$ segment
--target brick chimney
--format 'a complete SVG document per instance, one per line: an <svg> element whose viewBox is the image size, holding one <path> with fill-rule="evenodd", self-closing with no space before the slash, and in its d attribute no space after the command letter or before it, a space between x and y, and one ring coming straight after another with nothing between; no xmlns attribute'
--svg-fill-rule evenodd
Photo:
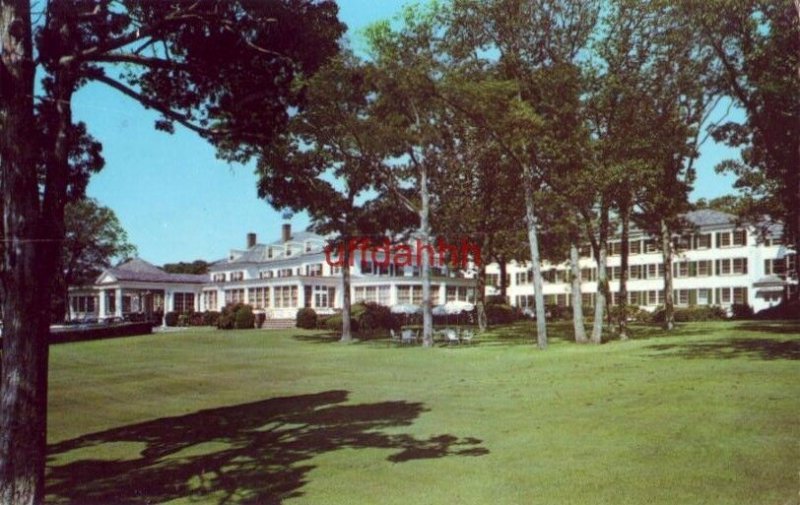
<svg viewBox="0 0 800 505"><path fill-rule="evenodd" d="M290 223L286 223L282 225L282 242L288 242L291 238L291 225Z"/></svg>
<svg viewBox="0 0 800 505"><path fill-rule="evenodd" d="M249 249L255 246L256 244L257 238L256 233L247 233L247 249Z"/></svg>

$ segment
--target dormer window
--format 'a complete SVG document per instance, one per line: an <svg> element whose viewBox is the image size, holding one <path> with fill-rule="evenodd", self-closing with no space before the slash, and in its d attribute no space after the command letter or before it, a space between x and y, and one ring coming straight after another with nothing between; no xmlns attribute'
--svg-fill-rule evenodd
<svg viewBox="0 0 800 505"><path fill-rule="evenodd" d="M269 259L273 258L273 249L272 247L268 247L267 250L267 258Z"/></svg>
<svg viewBox="0 0 800 505"><path fill-rule="evenodd" d="M288 257L292 255L291 247L287 244L285 248L285 256Z"/></svg>
<svg viewBox="0 0 800 505"><path fill-rule="evenodd" d="M305 252L308 253L312 251L312 243L308 241L306 241L305 244Z"/></svg>

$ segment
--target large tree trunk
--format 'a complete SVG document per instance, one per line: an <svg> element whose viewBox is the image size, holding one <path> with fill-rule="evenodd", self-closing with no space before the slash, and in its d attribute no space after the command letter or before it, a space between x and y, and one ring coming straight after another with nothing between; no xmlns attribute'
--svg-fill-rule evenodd
<svg viewBox="0 0 800 505"><path fill-rule="evenodd" d="M543 282L541 269L540 256L538 241L538 220L536 215L533 188L532 189L533 179L529 167L525 167L524 180L523 182L526 211L526 217L533 275L537 333L537 344L540 349L546 349L548 341L547 338L547 330L545 310L543 294Z"/></svg>
<svg viewBox="0 0 800 505"><path fill-rule="evenodd" d="M343 260L342 267L342 297L343 301L342 312L342 331L341 342L348 343L352 341L351 304L351 296L350 265L352 254L350 247L350 237L343 237L344 245L342 251Z"/></svg>
<svg viewBox="0 0 800 505"><path fill-rule="evenodd" d="M661 234L662 256L664 267L664 303L665 313L664 328L669 331L674 330L674 305L673 294L672 257L673 257L671 232L665 220L661 220Z"/></svg>
<svg viewBox="0 0 800 505"><path fill-rule="evenodd" d="M592 343L599 345L602 341L603 320L607 309L608 299L610 293L607 272L607 250L609 219L608 214L608 210L604 205L600 212L599 240L596 245L597 249L595 254L598 270L597 289L594 315L593 328L591 338Z"/></svg>
<svg viewBox="0 0 800 505"><path fill-rule="evenodd" d="M619 338L622 340L628 340L628 328L627 324L628 310L627 312L628 298L627 287L629 255L629 237L630 211L628 205L623 205L620 209L622 230L621 231L621 257L619 287L618 327L619 331Z"/></svg>
<svg viewBox="0 0 800 505"><path fill-rule="evenodd" d="M573 325L575 337L575 341L579 343L584 343L588 342L585 330L583 317L581 284L582 285L581 273L579 261L579 252L578 247L574 242L570 246L571 279L572 287Z"/></svg>
<svg viewBox="0 0 800 505"><path fill-rule="evenodd" d="M0 503L21 505L41 503L44 497L44 473L46 450L46 426L49 307L52 290L52 272L47 270L54 261L46 256L46 240L41 223L38 183L33 154L37 148L31 141L35 138L33 109L34 69L32 58L31 16L29 1L17 0L0 3L0 42L2 46L0 74L0 185L3 200L2 237L4 244L0 280L3 311L2 368L0 383Z"/></svg>
<svg viewBox="0 0 800 505"><path fill-rule="evenodd" d="M500 295L504 302L508 304L510 302L507 298L507 268L506 259L504 255L499 255L499 283Z"/></svg>
<svg viewBox="0 0 800 505"><path fill-rule="evenodd" d="M423 302L422 306L423 318L423 347L433 347L433 322L431 296L431 267L429 254L426 252L422 254L422 292ZM420 196L421 200L420 213L420 233L423 246L430 246L430 198L428 186L428 176L427 169L423 163L420 167Z"/></svg>
<svg viewBox="0 0 800 505"><path fill-rule="evenodd" d="M486 270L485 263L481 262L478 273L476 277L476 285L477 305L476 303L477 312L478 326L480 331L486 331L488 323L485 307L486 303Z"/></svg>

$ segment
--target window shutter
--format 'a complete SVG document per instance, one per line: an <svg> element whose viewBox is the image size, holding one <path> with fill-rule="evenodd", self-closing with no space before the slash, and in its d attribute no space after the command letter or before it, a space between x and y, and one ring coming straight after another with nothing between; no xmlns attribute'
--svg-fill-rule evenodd
<svg viewBox="0 0 800 505"><path fill-rule="evenodd" d="M742 259L743 263L743 274L747 274L748 272L748 258L744 258Z"/></svg>

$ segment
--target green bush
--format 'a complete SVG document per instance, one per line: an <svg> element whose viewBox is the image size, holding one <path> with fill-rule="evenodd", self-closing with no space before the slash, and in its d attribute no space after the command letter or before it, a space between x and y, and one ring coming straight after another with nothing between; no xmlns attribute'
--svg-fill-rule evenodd
<svg viewBox="0 0 800 505"><path fill-rule="evenodd" d="M217 326L220 316L220 312L216 311L206 311L203 315L202 321L202 325L209 326Z"/></svg>
<svg viewBox="0 0 800 505"><path fill-rule="evenodd" d="M297 311L296 318L296 325L298 328L311 329L315 329L317 326L317 316L316 311L312 308L301 308Z"/></svg>
<svg viewBox="0 0 800 505"><path fill-rule="evenodd" d="M220 329L250 329L255 327L255 318L251 306L243 303L237 303L224 306L218 319L217 326Z"/></svg>
<svg viewBox="0 0 800 505"><path fill-rule="evenodd" d="M252 309L251 305L241 305L235 313L234 326L237 329L253 329L255 326L255 316Z"/></svg>
<svg viewBox="0 0 800 505"><path fill-rule="evenodd" d="M718 306L691 306L687 307L676 308L674 312L674 320L677 322L692 322L721 320L727 319L727 314L725 310ZM663 323L665 320L665 308L659 305L652 313L646 314L642 313L642 321L650 323Z"/></svg>
<svg viewBox="0 0 800 505"><path fill-rule="evenodd" d="M754 313L753 309L750 305L746 304L733 304L731 308L732 314L732 319L749 319L753 318Z"/></svg>
<svg viewBox="0 0 800 505"><path fill-rule="evenodd" d="M518 312L514 310L514 308L505 304L486 304L485 309L488 324L493 325L497 325L508 324L518 319L519 317Z"/></svg>
<svg viewBox="0 0 800 505"><path fill-rule="evenodd" d="M385 329L395 329L399 328L398 322L388 307L372 302L365 302L360 305L356 318L358 322L359 329L365 331Z"/></svg>
<svg viewBox="0 0 800 505"><path fill-rule="evenodd" d="M189 314L185 313L178 315L177 325L181 327L188 327L189 325Z"/></svg>
<svg viewBox="0 0 800 505"><path fill-rule="evenodd" d="M329 317L324 321L324 329L335 332L342 332L342 314L336 314ZM351 331L358 331L359 327L358 320L351 315Z"/></svg>
<svg viewBox="0 0 800 505"><path fill-rule="evenodd" d="M179 318L180 314L176 312L171 311L166 313L164 319L166 326L173 327L177 326L179 322Z"/></svg>

